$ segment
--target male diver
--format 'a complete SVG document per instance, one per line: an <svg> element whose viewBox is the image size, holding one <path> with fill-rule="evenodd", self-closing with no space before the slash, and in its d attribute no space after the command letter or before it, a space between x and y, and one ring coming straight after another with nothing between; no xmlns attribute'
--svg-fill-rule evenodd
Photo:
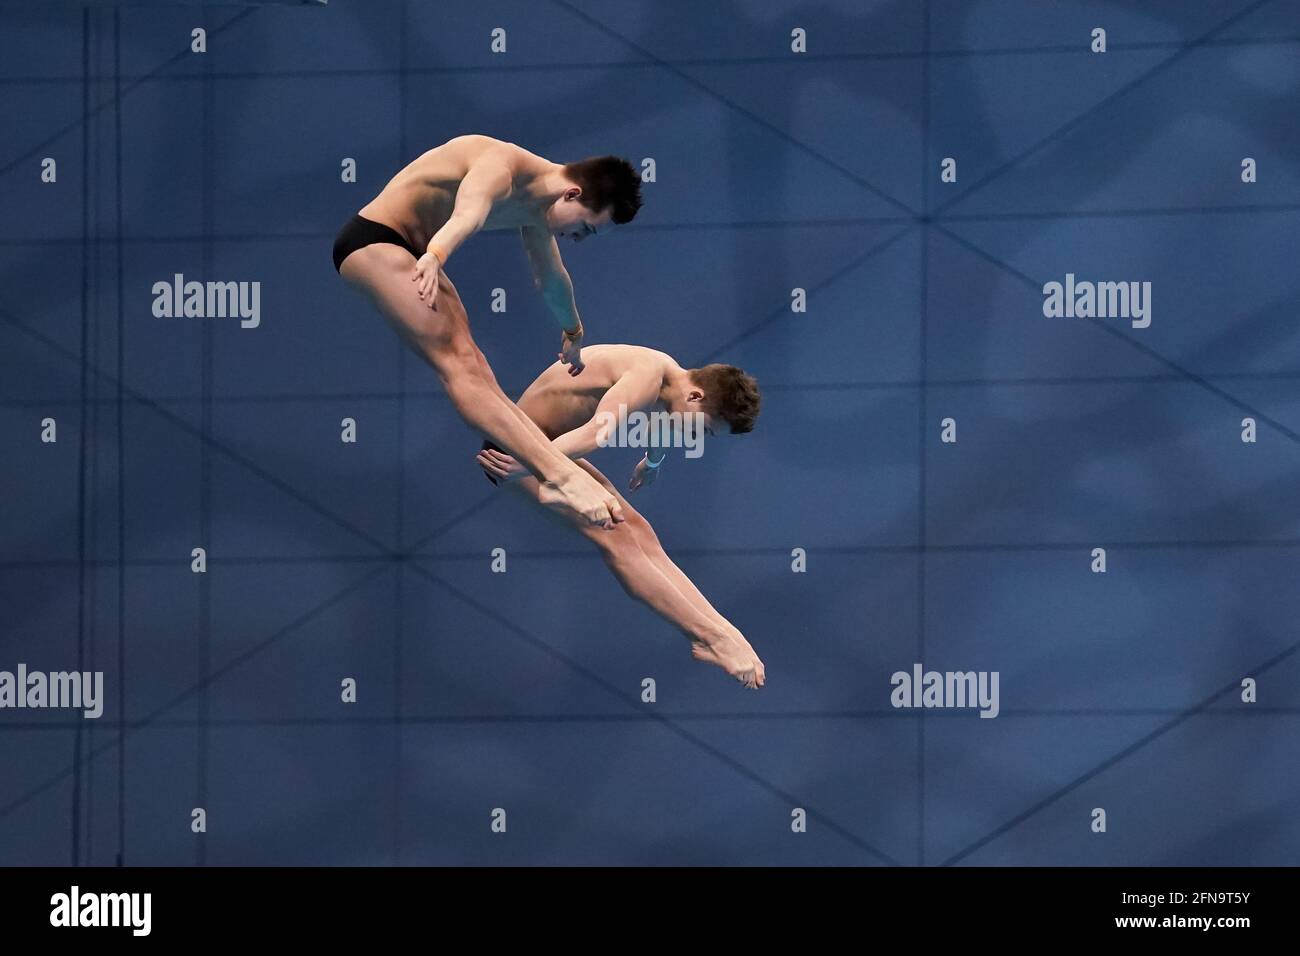
<svg viewBox="0 0 1300 956"><path fill-rule="evenodd" d="M743 635L708 602L683 571L668 557L651 525L584 456L597 448L637 433L635 415L671 425L679 440L688 440L692 449L727 434L750 432L758 415L761 397L754 379L732 365L713 364L686 370L664 352L638 346L613 344L589 346L584 350L585 372L577 379L568 374L563 362L552 363L524 392L516 405L536 423L557 452L571 458L616 499L625 520L609 534L569 514L560 519L591 541L625 590L681 630L691 641L695 658L718 665L749 688L759 688L765 683L765 667ZM476 460L493 483L506 483L529 499L540 500L540 483L511 455L488 440ZM667 450L651 446L636 466L628 486L633 491L651 482L660 473ZM639 431L661 437L664 430L652 426Z"/></svg>
<svg viewBox="0 0 1300 956"><path fill-rule="evenodd" d="M538 427L505 396L471 334L464 308L440 309L445 298L459 299L444 269L449 258L468 237L481 230L519 230L538 289L563 330L558 358L571 376L583 372L582 342L584 331L574 300L572 284L559 253L556 237L567 237L576 242L632 220L641 204L639 176L629 162L609 155L567 164L553 163L514 144L479 135L458 136L414 159L340 230L332 250L335 267L348 283L365 291L409 346L435 368L456 410L467 423L513 453L538 479L538 500L552 510L569 515L589 527L611 530L624 518L618 498L552 446Z"/></svg>

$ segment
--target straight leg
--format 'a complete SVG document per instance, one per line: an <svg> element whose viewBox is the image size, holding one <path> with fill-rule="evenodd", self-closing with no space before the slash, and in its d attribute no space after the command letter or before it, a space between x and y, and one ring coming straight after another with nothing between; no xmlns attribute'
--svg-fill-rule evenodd
<svg viewBox="0 0 1300 956"><path fill-rule="evenodd" d="M502 392L488 363L471 336L464 306L445 272L440 270L438 308L430 311L417 297L411 277L415 260L406 249L387 243L375 243L352 252L343 262L340 273L347 282L365 291L407 344L435 369L452 403L467 423L510 451L541 480L539 500L553 510L573 513L588 525L609 530L622 520L621 505L603 487L553 448L543 432Z"/></svg>

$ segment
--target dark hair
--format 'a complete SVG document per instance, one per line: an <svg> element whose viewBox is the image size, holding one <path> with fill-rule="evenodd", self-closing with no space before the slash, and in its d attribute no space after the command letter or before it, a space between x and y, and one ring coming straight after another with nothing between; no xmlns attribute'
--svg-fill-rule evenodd
<svg viewBox="0 0 1300 956"><path fill-rule="evenodd" d="M625 159L613 156L590 158L564 165L564 174L583 189L580 203L598 214L608 207L612 207L611 218L615 224L624 224L631 221L642 204L640 189L641 180L634 167Z"/></svg>
<svg viewBox="0 0 1300 956"><path fill-rule="evenodd" d="M730 424L732 434L751 432L759 412L762 397L755 378L736 366L714 363L698 368L689 370L690 379L705 391L705 403L713 415L719 416Z"/></svg>

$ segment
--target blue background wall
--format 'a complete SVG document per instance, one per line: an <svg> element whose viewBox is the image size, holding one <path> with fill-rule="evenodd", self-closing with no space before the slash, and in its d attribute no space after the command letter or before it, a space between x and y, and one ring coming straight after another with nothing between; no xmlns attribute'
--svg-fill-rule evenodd
<svg viewBox="0 0 1300 956"><path fill-rule="evenodd" d="M1288 864L1300 857L1297 720L1300 529L1300 350L1296 226L1300 200L1300 9L1295 2L677 2L336 0L328 6L0 10L0 203L6 214L0 249L0 668L105 670L108 706L98 722L60 711L0 710L0 864L200 864ZM658 163L635 223L564 252L591 340L664 348L685 364L732 361L759 377L766 401L756 432L668 466L661 482L635 497L670 552L766 660L770 683L756 695L690 658L684 638L625 596L590 549L484 481L472 461L477 444L423 366L329 264L333 234L405 161L461 132L485 132L561 161L609 152ZM516 395L555 353L554 324L534 292L517 237L486 233L461 249L450 270L505 390ZM1001 672L1001 715L891 709L889 675L920 661L928 668ZM1153 325L1043 317L1041 284L1064 277L1153 282ZM262 323L153 317L151 285L174 275L262 283ZM611 449L596 462L622 483L638 456ZM339 443L342 417L358 419L359 443ZM208 53L187 52L195 25L208 28ZM940 159L958 158L958 183L939 182ZM1092 27L1108 29L1108 53L1087 50ZM359 680L357 704L338 702L343 677ZM43 417L58 419L58 444L38 441ZM207 835L189 832L194 806L209 811ZM58 184L38 181L45 156L58 159ZM508 834L489 832L492 808L508 810ZM359 183L339 182L342 158L357 159ZM209 572L190 573L193 547L207 547ZM790 833L791 808L808 810L808 833ZM794 26L808 30L808 54L789 52ZM1089 572L1092 548L1107 548L1108 573ZM1108 833L1089 832L1092 808L1108 810ZM508 573L489 573L494 547L508 550ZM508 54L488 50L496 26L508 29ZM957 444L938 441L943 417L958 422ZM494 287L507 289L509 312L488 311ZM639 702L642 678L657 680L658 703ZM1246 676L1258 679L1259 703L1238 699ZM808 289L808 312L790 312L793 287ZM1259 182L1240 182L1245 156L1258 160ZM1239 440L1245 416L1258 421L1258 443ZM790 572L794 547L807 549L807 573Z"/></svg>

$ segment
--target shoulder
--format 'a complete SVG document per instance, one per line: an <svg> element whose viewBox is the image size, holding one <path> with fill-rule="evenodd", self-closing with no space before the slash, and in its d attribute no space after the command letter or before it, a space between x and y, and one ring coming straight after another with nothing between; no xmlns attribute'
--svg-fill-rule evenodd
<svg viewBox="0 0 1300 956"><path fill-rule="evenodd" d="M652 368L662 374L666 374L669 370L677 367L677 363L670 355L665 352L647 347L633 346L641 355L641 360L647 368Z"/></svg>
<svg viewBox="0 0 1300 956"><path fill-rule="evenodd" d="M502 141L483 134L463 134L451 138L444 143L444 147L457 149L474 150L490 148L498 145L502 146L509 145Z"/></svg>
<svg viewBox="0 0 1300 956"><path fill-rule="evenodd" d="M520 155L526 153L515 144L481 134L465 134L451 138L438 149L457 156L469 166L486 165L499 165L514 171L520 161Z"/></svg>
<svg viewBox="0 0 1300 956"><path fill-rule="evenodd" d="M625 372L632 372L640 376L664 376L670 367L675 365L671 357L661 351L642 346L622 344L603 347L618 350Z"/></svg>

